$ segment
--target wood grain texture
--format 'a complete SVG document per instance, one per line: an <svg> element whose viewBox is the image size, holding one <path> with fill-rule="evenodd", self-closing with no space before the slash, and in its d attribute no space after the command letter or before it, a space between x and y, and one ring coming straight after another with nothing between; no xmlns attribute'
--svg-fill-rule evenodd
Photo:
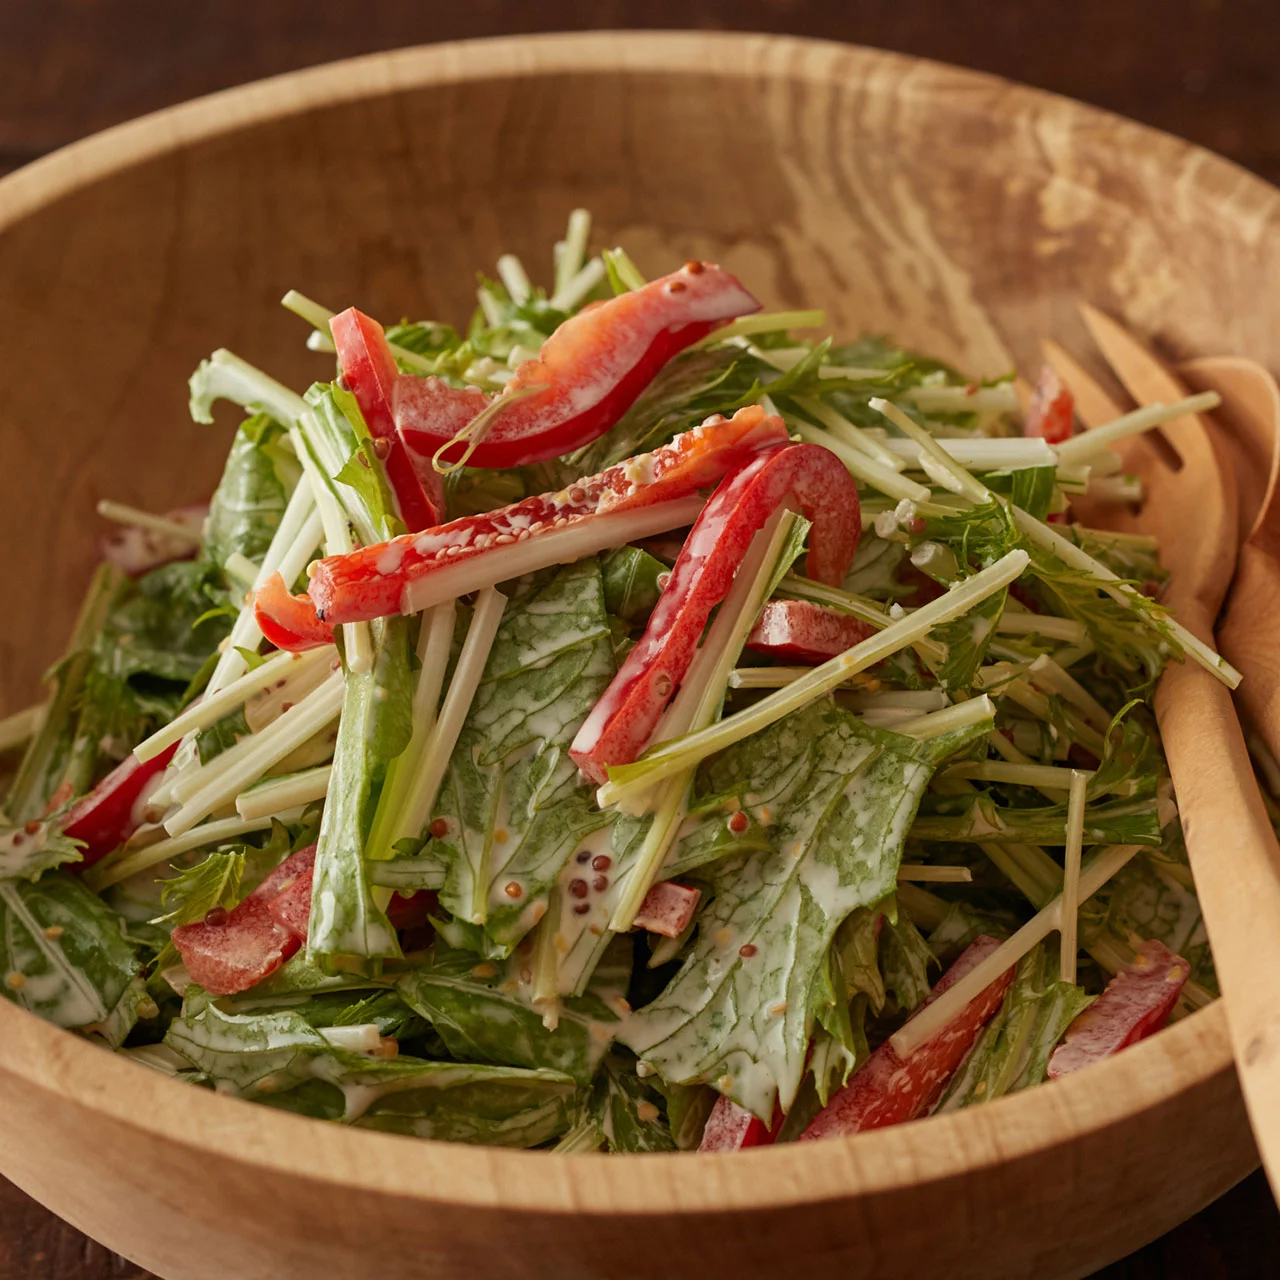
<svg viewBox="0 0 1280 1280"><path fill-rule="evenodd" d="M109 312L102 342L77 346L77 379L36 379L0 410L0 445L15 474L48 476L59 505L6 482L6 534L49 532L28 559L5 568L12 609L0 653L0 708L28 697L43 656L62 634L88 559L88 511L101 492L146 503L207 489L226 439L186 424L181 383L198 357L223 341L295 381L317 367L273 302L292 283L334 303L458 316L467 305L471 267L506 247L533 256L576 201L592 204L608 237L625 240L648 269L694 253L718 256L778 303L826 303L841 330L883 326L982 370L1032 355L1034 334L1079 338L1070 304L1081 293L1160 333L1181 354L1232 347L1277 364L1275 302L1255 289L1277 252L1275 192L1171 140L988 81L852 50L780 43L631 40L413 53L275 85L169 116L34 167L0 189L0 284L17 305L0 330L14 368L49 368L56 336ZM332 1129L182 1089L5 1009L0 1009L0 1102L12 1119L0 1157L4 1170L75 1222L167 1275L367 1275L367 1240L412 1231L404 1275L457 1275L527 1275L530 1252L557 1275L632 1274L638 1238L691 1275L742 1275L803 1261L814 1273L867 1274L888 1256L923 1275L1077 1274L1142 1242L1236 1181L1253 1158L1216 1008L1090 1073L977 1111L824 1148L819 1160L783 1148L730 1161L566 1160L439 1147ZM936 1223L938 1234L884 1229L888 1220ZM118 447L144 431L157 443L152 453ZM297 1245L287 1264L273 1254L283 1229ZM590 1214L591 1232L556 1215L569 1208ZM208 1202L189 1204L196 1168ZM50 602L47 581L68 585Z"/></svg>

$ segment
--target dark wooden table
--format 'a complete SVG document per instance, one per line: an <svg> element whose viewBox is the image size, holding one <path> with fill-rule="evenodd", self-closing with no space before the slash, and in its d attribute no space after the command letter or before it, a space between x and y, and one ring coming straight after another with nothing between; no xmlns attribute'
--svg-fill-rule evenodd
<svg viewBox="0 0 1280 1280"><path fill-rule="evenodd" d="M333 59L415 43L489 35L570 29L701 27L782 32L854 41L980 68L1097 104L1176 133L1222 153L1275 182L1280 182L1280 15L1275 0L1022 0L1015 4L978 0L532 0L378 0L364 4L287 0L0 0L0 174L93 131L168 104L245 81ZM1108 1280L1246 1280L1280 1273L1280 1219L1261 1173L1254 1175L1210 1208L1147 1248L1101 1273ZM0 1280L144 1280L148 1273L91 1242L0 1179Z"/></svg>

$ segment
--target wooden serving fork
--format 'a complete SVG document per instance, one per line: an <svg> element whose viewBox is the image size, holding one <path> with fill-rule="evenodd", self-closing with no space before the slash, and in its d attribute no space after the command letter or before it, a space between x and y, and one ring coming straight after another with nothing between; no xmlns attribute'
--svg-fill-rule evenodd
<svg viewBox="0 0 1280 1280"><path fill-rule="evenodd" d="M1274 1190L1280 1197L1280 854L1256 781L1229 690L1204 669L1187 662L1171 664L1160 681L1155 706L1181 812L1188 852L1222 990L1240 1080L1256 1139ZM1187 417L1119 445L1126 469L1141 476L1146 493L1142 516L1112 508L1086 510L1086 519L1113 528L1144 531L1158 536L1162 560L1172 572L1166 600L1182 624L1209 641L1235 565L1238 521L1235 475L1227 441L1199 418ZM1111 368L1136 401L1175 400L1188 394L1176 377L1122 326L1093 308L1082 307L1085 322ZM1086 425L1097 426L1123 412L1106 391L1056 345L1046 343L1046 356L1076 397L1077 409ZM1275 664L1244 671L1244 675L1275 695ZM1207 743L1226 743L1225 751L1208 748Z"/></svg>

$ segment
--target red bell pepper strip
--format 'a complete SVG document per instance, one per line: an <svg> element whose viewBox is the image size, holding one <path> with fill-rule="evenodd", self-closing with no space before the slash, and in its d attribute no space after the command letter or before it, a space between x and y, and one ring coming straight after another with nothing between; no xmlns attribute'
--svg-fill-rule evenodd
<svg viewBox="0 0 1280 1280"><path fill-rule="evenodd" d="M699 1153L731 1151L766 1145L773 1145L785 1117L776 1103L772 1126L767 1126L753 1114L722 1094L717 1100L707 1120L698 1149Z"/></svg>
<svg viewBox="0 0 1280 1280"><path fill-rule="evenodd" d="M161 565L175 561L191 559L198 549L209 507L208 502L176 508L165 512L164 518L190 529L192 539L184 539L151 529L130 525L120 526L101 542L103 558L131 577L138 577Z"/></svg>
<svg viewBox="0 0 1280 1280"><path fill-rule="evenodd" d="M438 908L438 895L431 889L405 892L395 892L386 908L388 920L397 931L419 929L427 924L431 916Z"/></svg>
<svg viewBox="0 0 1280 1280"><path fill-rule="evenodd" d="M491 402L473 391L454 388L438 378L401 377L395 384L395 419L405 443L416 456L429 461L489 404L503 405L482 437L470 443L469 464L484 467L512 467L561 456L593 442L616 423L662 367L676 354L730 320L760 310L760 303L731 275L712 263L688 262L680 270L606 302L591 304L559 326L543 345L538 356L520 364L501 395Z"/></svg>
<svg viewBox="0 0 1280 1280"><path fill-rule="evenodd" d="M707 503L689 535L642 636L582 726L569 751L583 773L596 782L606 781L608 765L632 762L643 751L666 706L692 661L711 610L724 599L753 536L780 506L792 499L813 523L806 570L815 581L839 585L855 553L861 533L860 507L856 484L836 455L817 444L795 444L768 451L725 478Z"/></svg>
<svg viewBox="0 0 1280 1280"><path fill-rule="evenodd" d="M81 860L70 868L76 872L86 869L126 841L142 823L148 785L159 778L175 754L178 743L146 762L139 762L131 753L89 792L72 806L62 823L62 833L85 844Z"/></svg>
<svg viewBox="0 0 1280 1280"><path fill-rule="evenodd" d="M634 921L635 927L670 938L678 937L690 923L701 896L701 890L671 881L665 881L654 885L649 889L636 914Z"/></svg>
<svg viewBox="0 0 1280 1280"><path fill-rule="evenodd" d="M1048 1062L1048 1077L1055 1079L1110 1056L1158 1031L1165 1025L1189 977L1190 964L1156 940L1143 942L1134 961L1113 977L1100 997L1074 1020Z"/></svg>
<svg viewBox="0 0 1280 1280"><path fill-rule="evenodd" d="M1061 443L1071 437L1074 431L1074 398L1051 365L1045 365L1041 371L1024 424L1024 437L1040 437L1050 444Z"/></svg>
<svg viewBox="0 0 1280 1280"><path fill-rule="evenodd" d="M309 595L295 596L290 594L281 574L275 573L257 592L254 603L255 617L265 639L278 648L295 652L302 652L334 642L334 626L320 621Z"/></svg>
<svg viewBox="0 0 1280 1280"><path fill-rule="evenodd" d="M876 629L855 617L806 601L769 601L764 607L746 642L747 649L783 660L816 665L841 653L873 635Z"/></svg>
<svg viewBox="0 0 1280 1280"><path fill-rule="evenodd" d="M343 377L382 456L389 484L395 496L401 517L410 532L433 526L443 519L445 506L442 478L432 468L420 469L415 465L395 424L393 398L399 374L381 325L352 307L329 321Z"/></svg>
<svg viewBox="0 0 1280 1280"><path fill-rule="evenodd" d="M727 420L717 415L653 452L630 459L556 493L527 498L499 510L461 518L428 531L318 561L309 580L309 597L291 597L274 584L258 596L256 612L265 635L282 648L307 648L332 638L316 621L330 626L420 609L555 563L567 562L638 537L689 524L702 504L695 495L765 447L787 441L783 421L752 405Z"/></svg>
<svg viewBox="0 0 1280 1280"><path fill-rule="evenodd" d="M247 990L271 974L299 949L305 935L294 930L304 889L309 911L311 877L315 858L314 844L288 857L247 897L229 913L217 908L202 921L173 929L172 939L192 980L212 994L219 996L232 995ZM277 901L285 894L287 900L279 905L279 914L290 921L290 928L281 923L276 914Z"/></svg>
<svg viewBox="0 0 1280 1280"><path fill-rule="evenodd" d="M807 1141L843 1136L913 1120L929 1108L969 1052L984 1026L999 1008L1014 975L1012 967L968 1004L962 1013L904 1060L895 1052L890 1041L885 1041L811 1122L798 1140ZM973 942L936 984L931 999L942 993L998 948L997 940L982 935Z"/></svg>

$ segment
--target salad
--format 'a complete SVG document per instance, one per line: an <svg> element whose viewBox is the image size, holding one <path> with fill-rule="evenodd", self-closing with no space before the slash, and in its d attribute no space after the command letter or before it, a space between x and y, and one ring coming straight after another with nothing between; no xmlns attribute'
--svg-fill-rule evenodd
<svg viewBox="0 0 1280 1280"><path fill-rule="evenodd" d="M1088 434L1075 431L1071 393L1046 371L1024 409L1015 377L980 384L887 338L823 339L821 311L766 312L734 275L697 260L647 282L621 248L589 255L590 217L574 211L545 290L508 254L481 284L469 327L333 312L292 291L283 303L307 323L321 378L300 395L228 351L216 351L191 376L191 414L209 424L218 401L239 414L222 478L206 504L155 514L105 501L99 510L116 524L42 704L0 722L0 991L18 1005L175 1078L308 1116L420 1137L559 1151L719 1150L837 1136L990 1101L1109 1056L1216 996L1215 976L1149 696L1166 662L1196 661L1231 685L1239 676L1160 605L1164 572L1153 540L1084 523L1143 495L1112 446L1216 398L1145 407Z"/></svg>

